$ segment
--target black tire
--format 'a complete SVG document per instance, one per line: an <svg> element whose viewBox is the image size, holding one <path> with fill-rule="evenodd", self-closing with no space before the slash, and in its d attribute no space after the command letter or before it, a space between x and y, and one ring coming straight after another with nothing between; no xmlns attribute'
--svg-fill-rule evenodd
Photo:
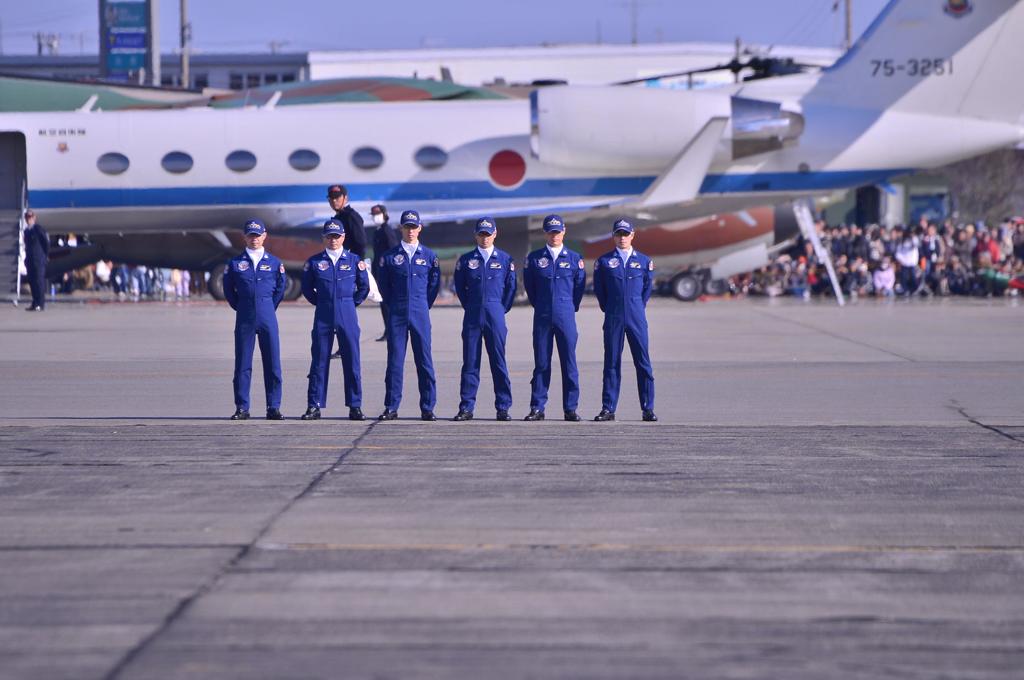
<svg viewBox="0 0 1024 680"><path fill-rule="evenodd" d="M302 295L301 286L301 280L295 276L289 275L288 280L288 285L285 292L284 299L286 301L296 301Z"/></svg>
<svg viewBox="0 0 1024 680"><path fill-rule="evenodd" d="M720 296L725 294L729 289L729 283L725 280L708 278L704 284L704 290L705 294L713 296Z"/></svg>
<svg viewBox="0 0 1024 680"><path fill-rule="evenodd" d="M702 291L702 285L701 281L696 275L689 273L682 273L675 276L670 283L670 289L673 296L682 301L691 302L697 299L700 295Z"/></svg>
<svg viewBox="0 0 1024 680"><path fill-rule="evenodd" d="M225 297L223 287L223 276L227 265L222 264L216 266L211 272L210 278L208 284L208 289L212 297L218 301L225 301Z"/></svg>

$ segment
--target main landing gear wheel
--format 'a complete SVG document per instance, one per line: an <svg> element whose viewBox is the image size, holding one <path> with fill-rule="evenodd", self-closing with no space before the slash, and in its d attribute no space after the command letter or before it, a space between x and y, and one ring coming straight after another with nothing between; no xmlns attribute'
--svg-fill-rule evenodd
<svg viewBox="0 0 1024 680"><path fill-rule="evenodd" d="M222 264L216 266L211 272L208 284L208 289L212 297L218 301L225 301L225 297L223 287L223 276L227 265Z"/></svg>
<svg viewBox="0 0 1024 680"><path fill-rule="evenodd" d="M670 289L673 296L682 301L691 302L695 300L700 296L702 289L702 284L700 280L696 275L689 273L680 273L671 280Z"/></svg>

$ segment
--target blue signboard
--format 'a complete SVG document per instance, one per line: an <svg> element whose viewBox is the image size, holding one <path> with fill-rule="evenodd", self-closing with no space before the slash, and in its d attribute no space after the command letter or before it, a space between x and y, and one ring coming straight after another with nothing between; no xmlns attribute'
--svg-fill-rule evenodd
<svg viewBox="0 0 1024 680"><path fill-rule="evenodd" d="M149 0L101 0L101 23L100 30L103 76L111 79L122 80L135 77L148 66L147 54L150 47Z"/></svg>
<svg viewBox="0 0 1024 680"><path fill-rule="evenodd" d="M137 71L145 67L145 51L139 52L112 52L108 54L107 61L108 72L112 75L116 72L122 72Z"/></svg>
<svg viewBox="0 0 1024 680"><path fill-rule="evenodd" d="M141 31L122 31L109 33L108 40L108 46L110 50L127 49L146 49L147 37L145 30Z"/></svg>

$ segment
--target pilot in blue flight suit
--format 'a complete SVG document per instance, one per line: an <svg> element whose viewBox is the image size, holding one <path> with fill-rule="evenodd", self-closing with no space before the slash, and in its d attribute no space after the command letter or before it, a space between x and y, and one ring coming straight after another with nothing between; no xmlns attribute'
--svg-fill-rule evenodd
<svg viewBox="0 0 1024 680"><path fill-rule="evenodd" d="M356 309L366 298L369 292L369 283L365 263L354 252L344 250L345 229L340 220L333 218L324 223L323 232L325 250L309 258L304 265L302 277L302 292L307 301L315 306L311 350L312 359L308 376L307 411L301 416L301 420L315 420L321 417L320 409L326 406L330 361L334 337L338 339L344 375L345 403L349 408L349 420L363 420L359 341L360 331Z"/></svg>
<svg viewBox="0 0 1024 680"><path fill-rule="evenodd" d="M402 396L403 372L407 342L411 342L417 374L420 398L421 420L436 421L433 411L436 401L436 385L431 356L431 329L429 310L436 298L440 287L440 268L438 259L434 252L419 243L418 238L423 226L416 210L407 210L400 215L402 242L377 258L381 274L377 282L382 298L388 307L387 340L387 357L385 407L379 420L395 420Z"/></svg>
<svg viewBox="0 0 1024 680"><path fill-rule="evenodd" d="M580 392L575 350L578 337L575 316L581 303L586 281L585 263L581 256L563 246L565 223L559 215L549 215L544 219L543 226L547 240L546 246L527 255L523 274L525 287L530 303L534 307L533 340L535 367L531 383L531 398L530 411L524 420L531 421L543 420L551 376L552 342L557 345L561 369L564 418L568 421L580 421L576 412Z"/></svg>
<svg viewBox="0 0 1024 680"><path fill-rule="evenodd" d="M244 420L249 418L249 398L254 344L258 337L263 367L268 420L279 420L283 418L279 410L282 392L282 378L278 329L276 310L284 296L288 281L284 266L278 258L266 252L263 246L267 235L265 225L259 220L250 220L244 227L246 246L244 251L228 262L223 278L224 296L236 314L234 334L235 350L235 363L233 383L236 409L231 420Z"/></svg>
<svg viewBox="0 0 1024 680"><path fill-rule="evenodd" d="M621 219L613 224L614 250L602 256L594 263L594 292L605 317L603 328L604 342L604 356L602 408L595 421L614 421L621 381L621 362L624 340L628 342L636 370L638 390L643 420L649 422L658 421L654 411L654 379L648 344L648 327L645 309L652 292L654 264L650 258L632 248L634 229L629 221Z"/></svg>
<svg viewBox="0 0 1024 680"><path fill-rule="evenodd" d="M495 392L495 406L499 422L511 420L508 412L512 404L511 384L505 356L507 332L505 316L513 304L516 291L515 266L510 254L494 247L496 227L493 219L483 218L477 221L475 229L477 248L461 256L456 265L454 275L455 291L464 309L462 336L463 340L463 362L461 376L459 412L453 420L464 421L472 419L480 379L481 341L486 345Z"/></svg>

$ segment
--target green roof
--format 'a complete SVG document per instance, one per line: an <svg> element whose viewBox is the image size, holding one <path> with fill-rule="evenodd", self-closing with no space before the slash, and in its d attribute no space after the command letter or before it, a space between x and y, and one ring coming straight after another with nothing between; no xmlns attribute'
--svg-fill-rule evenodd
<svg viewBox="0 0 1024 680"><path fill-rule="evenodd" d="M93 96L98 97L92 109L115 110L135 108L165 108L175 103L197 99L198 95L194 92L183 91L177 92L157 89L124 87L102 83L78 83L4 76L0 76L0 112L65 111L81 108Z"/></svg>

